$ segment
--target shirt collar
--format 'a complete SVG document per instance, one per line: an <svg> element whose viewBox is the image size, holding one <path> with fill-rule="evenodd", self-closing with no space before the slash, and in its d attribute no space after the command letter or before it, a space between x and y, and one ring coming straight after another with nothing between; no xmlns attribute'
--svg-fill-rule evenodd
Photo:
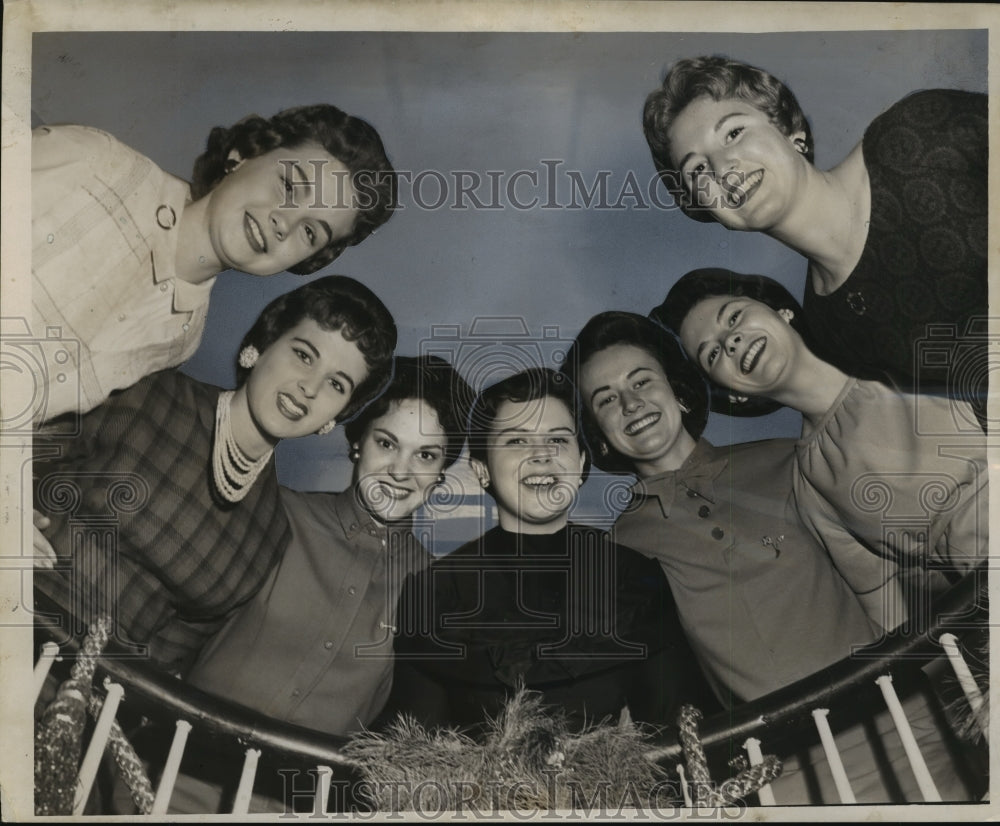
<svg viewBox="0 0 1000 826"><path fill-rule="evenodd" d="M356 540L361 533L375 537L403 535L412 532L412 517L389 524L378 522L364 507L357 486L354 485L336 496L334 505L336 513L347 540Z"/></svg>
<svg viewBox="0 0 1000 826"><path fill-rule="evenodd" d="M153 225L157 228L150 237L151 261L154 283L159 284L173 280L173 297L172 308L175 313L192 312L204 307L216 277L212 277L201 283L194 284L177 277L174 264L179 234L180 217L185 207L191 203L190 188L186 182L172 176L165 176L158 198L151 206Z"/></svg>
<svg viewBox="0 0 1000 826"><path fill-rule="evenodd" d="M715 447L705 439L701 438L680 468L638 480L631 488L632 500L628 509L638 508L648 499L657 499L665 519L669 516L677 490L682 489L715 504L714 482L728 465L728 459L725 453L717 451Z"/></svg>

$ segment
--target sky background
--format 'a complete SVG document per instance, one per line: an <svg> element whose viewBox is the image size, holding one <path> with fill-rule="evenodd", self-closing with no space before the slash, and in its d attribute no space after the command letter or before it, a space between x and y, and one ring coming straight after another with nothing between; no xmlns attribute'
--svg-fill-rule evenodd
<svg viewBox="0 0 1000 826"><path fill-rule="evenodd" d="M401 184L402 209L373 236L320 272L349 274L370 286L393 312L400 330L399 353L452 352L457 365L477 389L538 358L551 367L591 315L610 308L645 313L660 302L674 281L692 268L714 266L772 275L801 296L805 260L765 236L731 232L682 217L663 190L654 188L659 206L648 195L654 168L640 128L643 103L674 59L705 54L724 54L765 68L789 84L812 123L818 167L830 168L848 154L872 119L910 91L934 86L987 91L987 34L983 30L738 34L668 33L542 33L262 32L35 33L32 43L32 123L81 123L104 129L185 180L212 126L231 124L251 112L267 116L289 106L328 101L375 125L395 166L423 185ZM223 386L233 385L235 353L242 335L269 300L303 282L292 274L261 278L229 272L217 278L202 347L184 369L196 378ZM339 428L334 434L282 443L278 450L279 477L292 488L339 491L350 482L346 442ZM712 416L706 435L716 444L799 434L799 415L783 411L759 420ZM610 522L620 504L623 478L595 474L585 487L573 517L584 522ZM457 171L481 175L480 201L501 207L454 209ZM574 174L589 187L604 176L606 204L570 209ZM523 210L510 204L505 187L518 169L538 177L537 187L523 173L514 195L540 205ZM445 543L477 533L476 527L457 519ZM503 184L498 199L488 190L489 171ZM470 482L463 470L452 477L455 490Z"/></svg>

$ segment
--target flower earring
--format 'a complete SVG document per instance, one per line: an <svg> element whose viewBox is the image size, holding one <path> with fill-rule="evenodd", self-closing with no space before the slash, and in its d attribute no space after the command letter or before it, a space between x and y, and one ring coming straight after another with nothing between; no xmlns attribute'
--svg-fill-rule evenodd
<svg viewBox="0 0 1000 826"><path fill-rule="evenodd" d="M246 369L251 369L256 363L259 357L259 353L256 347L252 345L248 345L241 349L238 360L239 366Z"/></svg>
<svg viewBox="0 0 1000 826"><path fill-rule="evenodd" d="M730 403L735 404L743 404L749 401L749 397L745 395L739 394L730 393L728 398Z"/></svg>
<svg viewBox="0 0 1000 826"><path fill-rule="evenodd" d="M332 419L317 429L317 435L325 435L333 431L337 424L337 419Z"/></svg>
<svg viewBox="0 0 1000 826"><path fill-rule="evenodd" d="M601 440L598 446L598 451L602 457L607 457L610 452L608 444L603 440Z"/></svg>
<svg viewBox="0 0 1000 826"><path fill-rule="evenodd" d="M782 308L777 311L778 315L787 323L791 323L794 317L794 310L787 308Z"/></svg>

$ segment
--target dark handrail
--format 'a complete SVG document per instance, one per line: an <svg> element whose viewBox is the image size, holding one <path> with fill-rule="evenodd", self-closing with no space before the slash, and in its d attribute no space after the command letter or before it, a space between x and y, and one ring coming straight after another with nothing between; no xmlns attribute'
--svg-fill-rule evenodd
<svg viewBox="0 0 1000 826"><path fill-rule="evenodd" d="M764 732L784 736L804 728L813 708L827 706L833 697L856 692L887 672L887 663L892 662L894 676L917 670L930 655L939 653L939 636L949 629L971 627L985 615L986 607L977 600L979 575L987 570L985 561L935 602L932 626L922 634L892 638L862 649L823 670L757 700L712 716L703 722L699 730L706 750ZM120 646L110 642L100 662L100 671L128 688L129 705L158 716L186 720L211 739L238 743L246 747L256 747L298 764L319 764L348 767L354 765L341 752L345 739L270 718L246 707L192 687L151 666L115 657ZM657 743L648 755L657 761L681 761L681 749L672 732ZM39 613L35 624L52 639L63 637L59 623ZM36 608L62 613L57 600L35 588ZM76 650L71 642L65 647Z"/></svg>
<svg viewBox="0 0 1000 826"><path fill-rule="evenodd" d="M699 734L706 751L732 742L739 742L763 732L782 737L795 734L811 724L811 710L828 706L832 699L858 693L873 684L876 678L889 672L888 664L892 664L892 675L903 683L918 672L931 656L940 654L939 637L950 629L970 628L983 620L988 611L977 584L986 574L986 561L967 575L936 600L932 608L933 624L923 633L908 635L896 634L871 645L862 647L837 663L758 699L705 719L699 728ZM678 762L681 758L681 747L672 731L649 754L654 760Z"/></svg>

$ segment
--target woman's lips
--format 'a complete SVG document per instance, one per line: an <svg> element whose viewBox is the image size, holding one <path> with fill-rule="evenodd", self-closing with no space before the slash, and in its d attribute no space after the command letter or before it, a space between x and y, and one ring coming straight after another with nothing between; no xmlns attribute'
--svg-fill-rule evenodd
<svg viewBox="0 0 1000 826"><path fill-rule="evenodd" d="M391 483L380 480L378 484L387 497L396 500L400 500L404 499L410 495L412 491L406 488L395 485Z"/></svg>
<svg viewBox="0 0 1000 826"><path fill-rule="evenodd" d="M258 253L263 253L267 251L267 245L260 226L256 220L248 213L245 213L243 225L248 242L253 250Z"/></svg>
<svg viewBox="0 0 1000 826"><path fill-rule="evenodd" d="M766 337L762 336L751 343L745 352L740 362L740 369L743 374L749 374L756 366L766 347L767 342Z"/></svg>
<svg viewBox="0 0 1000 826"><path fill-rule="evenodd" d="M308 409L296 401L293 397L286 393L280 392L277 398L277 405L282 414L293 421L301 420L308 413Z"/></svg>
<svg viewBox="0 0 1000 826"><path fill-rule="evenodd" d="M634 421L628 424L624 429L625 434L629 436L634 436L657 423L661 417L661 413L657 412L653 412Z"/></svg>
<svg viewBox="0 0 1000 826"><path fill-rule="evenodd" d="M532 487L541 487L555 484L556 480L555 476L551 474L538 474L526 477L522 480L522 484Z"/></svg>
<svg viewBox="0 0 1000 826"><path fill-rule="evenodd" d="M757 170L743 178L737 186L733 187L727 187L727 199L729 207L734 208L738 208L743 206L748 202L759 187L764 177L764 170Z"/></svg>

